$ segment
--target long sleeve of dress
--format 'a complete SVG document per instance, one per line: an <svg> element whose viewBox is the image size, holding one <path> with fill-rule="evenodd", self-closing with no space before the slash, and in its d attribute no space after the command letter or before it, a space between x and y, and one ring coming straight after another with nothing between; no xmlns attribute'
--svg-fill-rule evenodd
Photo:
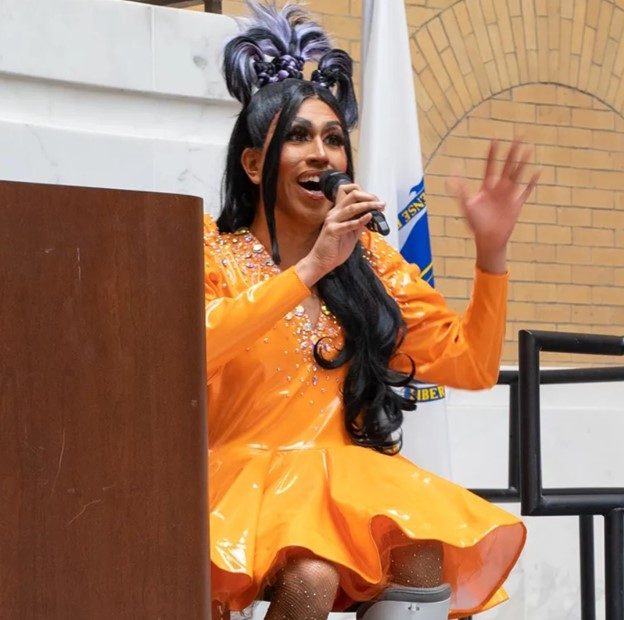
<svg viewBox="0 0 624 620"><path fill-rule="evenodd" d="M416 377L422 381L442 384L465 389L479 389L491 387L497 380L506 319L507 274L497 275L476 270L471 299L463 316L448 308L443 296L421 278L419 268L415 265L407 263L398 252L377 235L369 234L363 240L369 251L369 259L390 293L398 303L407 326L407 332L398 354L393 361L392 368L409 372L410 366L405 354L411 357L416 366Z"/></svg>
<svg viewBox="0 0 624 620"><path fill-rule="evenodd" d="M208 221L204 255L205 259L205 278L207 373L209 383L221 367L242 352L244 348L259 339L267 332L286 314L310 294L308 287L301 281L293 267L271 278L250 286L241 292L241 278L234 261L215 250L215 245L211 241L210 221Z"/></svg>

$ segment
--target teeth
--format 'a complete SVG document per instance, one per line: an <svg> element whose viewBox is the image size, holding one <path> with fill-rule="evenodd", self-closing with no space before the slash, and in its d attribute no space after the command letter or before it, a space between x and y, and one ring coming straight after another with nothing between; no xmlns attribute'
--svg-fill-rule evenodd
<svg viewBox="0 0 624 620"><path fill-rule="evenodd" d="M319 182L320 178L320 176L318 175L314 175L312 176L306 177L302 177L300 180L300 182Z"/></svg>

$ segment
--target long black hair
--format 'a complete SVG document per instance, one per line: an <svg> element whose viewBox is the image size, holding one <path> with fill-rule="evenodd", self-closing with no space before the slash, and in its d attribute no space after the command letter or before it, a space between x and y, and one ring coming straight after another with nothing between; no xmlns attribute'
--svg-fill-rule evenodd
<svg viewBox="0 0 624 620"><path fill-rule="evenodd" d="M240 161L245 148L263 148L272 122L277 119L274 132L266 150L261 187L263 203L275 262L280 262L274 211L281 150L297 112L306 99L317 98L332 108L342 125L347 159L347 174L353 178L353 160L348 131L358 119L351 77L351 58L341 50L326 49L310 35L311 28L298 9L294 26L305 24L308 40L323 52L314 81L303 80L299 75L266 82L252 95L252 76L272 74L268 66L280 66L275 62L260 61L254 47L267 31L257 26L229 42L225 52L224 68L230 92L245 104L236 121L229 144L222 190L222 209L216 223L221 232L232 232L252 224L260 201L260 190L248 177ZM325 359L317 342L314 351L316 362L325 369L334 369L347 364L348 368L343 387L346 428L354 443L388 453L395 453L401 448L402 410L415 410L416 404L411 391L397 390L411 384L414 378L414 363L409 374L390 370L389 365L404 337L406 329L398 304L390 297L365 256L362 244L358 242L349 258L317 282L319 294L342 327L345 345L334 359ZM262 64L251 71L245 57ZM292 52L292 42L296 37L291 36L291 47L277 51ZM336 96L328 88L336 85ZM275 48L276 42L272 37L271 43Z"/></svg>

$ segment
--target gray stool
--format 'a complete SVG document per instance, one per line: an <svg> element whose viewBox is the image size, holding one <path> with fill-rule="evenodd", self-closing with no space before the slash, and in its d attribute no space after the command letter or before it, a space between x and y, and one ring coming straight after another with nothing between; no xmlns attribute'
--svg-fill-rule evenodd
<svg viewBox="0 0 624 620"><path fill-rule="evenodd" d="M377 599L360 605L356 614L357 620L447 620L450 606L451 588L447 583L434 588L419 588L397 587L388 588Z"/></svg>

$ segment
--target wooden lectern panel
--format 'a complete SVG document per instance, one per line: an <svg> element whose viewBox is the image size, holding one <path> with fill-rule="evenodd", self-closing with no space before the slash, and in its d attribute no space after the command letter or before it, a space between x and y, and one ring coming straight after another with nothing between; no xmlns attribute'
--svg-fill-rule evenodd
<svg viewBox="0 0 624 620"><path fill-rule="evenodd" d="M207 522L202 205L199 198L153 193L0 182L0 616L3 620L198 619L209 618L209 567Z"/></svg>

